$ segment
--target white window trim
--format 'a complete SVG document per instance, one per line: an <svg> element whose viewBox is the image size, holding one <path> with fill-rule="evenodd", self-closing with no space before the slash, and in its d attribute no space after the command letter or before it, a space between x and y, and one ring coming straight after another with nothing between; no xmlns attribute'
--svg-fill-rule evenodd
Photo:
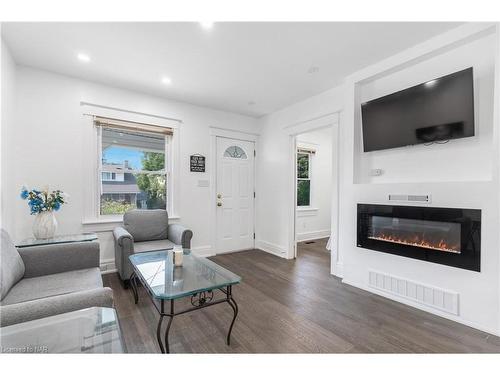
<svg viewBox="0 0 500 375"><path fill-rule="evenodd" d="M301 206L296 208L297 217L308 217L317 216L319 211L319 208L315 207L305 206Z"/></svg>
<svg viewBox="0 0 500 375"><path fill-rule="evenodd" d="M297 209L297 211L302 212L314 211L318 211L319 209L318 207L310 206L298 206Z"/></svg>
<svg viewBox="0 0 500 375"><path fill-rule="evenodd" d="M84 130L84 135L82 145L84 149L84 155L95 155L96 157L84 158L83 163L84 178L82 186L84 199L84 205L82 223L86 229L98 232L111 230L118 225L123 222L123 215L100 215L101 167L101 155L100 132L96 130L94 123L94 116L100 116L121 119L125 121L133 121L147 123L172 128L173 135L168 135L165 144L167 187L171 193L167 195L167 208L169 215L169 220L177 221L180 217L179 215L180 209L178 193L180 184L180 125L182 121L157 115L150 115L143 113L118 109L111 107L81 102L82 114L82 126Z"/></svg>
<svg viewBox="0 0 500 375"><path fill-rule="evenodd" d="M115 175L115 179L113 179L113 172L109 172L103 171L102 174L102 181L116 181L116 172ZM104 175L109 175L112 177L108 178L104 178Z"/></svg>

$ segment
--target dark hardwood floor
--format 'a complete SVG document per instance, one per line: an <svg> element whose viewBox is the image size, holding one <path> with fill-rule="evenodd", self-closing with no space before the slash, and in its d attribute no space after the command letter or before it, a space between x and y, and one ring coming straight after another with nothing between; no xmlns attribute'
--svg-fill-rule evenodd
<svg viewBox="0 0 500 375"><path fill-rule="evenodd" d="M326 240L317 240L310 244L300 243L297 260L285 260L259 250L252 250L217 256L210 259L243 277L243 282L233 288L234 296L239 306L239 314L233 330L231 346L225 345L225 336L232 317L231 307L225 303L174 318L170 335L171 353L421 353L500 352L500 338L346 285L329 273L330 263L329 254L325 249ZM140 300L138 305L134 304L131 291L123 289L116 274L104 275L104 283L114 290L115 302L128 352L160 352L156 339L157 313L143 288L139 288Z"/></svg>

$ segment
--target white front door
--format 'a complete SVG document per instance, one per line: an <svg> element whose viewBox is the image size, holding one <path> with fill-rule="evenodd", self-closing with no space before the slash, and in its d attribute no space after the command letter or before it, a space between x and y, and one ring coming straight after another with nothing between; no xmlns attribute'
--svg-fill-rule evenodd
<svg viewBox="0 0 500 375"><path fill-rule="evenodd" d="M254 149L255 145L253 142L217 137L216 195L216 247L216 253L221 253L254 248Z"/></svg>

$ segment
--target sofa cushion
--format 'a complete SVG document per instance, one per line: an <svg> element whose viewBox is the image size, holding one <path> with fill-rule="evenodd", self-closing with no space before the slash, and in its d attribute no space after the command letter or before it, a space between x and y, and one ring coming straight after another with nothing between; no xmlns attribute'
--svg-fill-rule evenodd
<svg viewBox="0 0 500 375"><path fill-rule="evenodd" d="M132 210L125 213L123 219L124 227L132 236L135 242L159 240L167 239L168 217L167 211L158 209L159 210Z"/></svg>
<svg viewBox="0 0 500 375"><path fill-rule="evenodd" d="M23 278L25 271L25 266L22 259L6 231L2 229L0 231L1 240L0 245L0 257L1 261L0 272L0 300L3 300L14 285Z"/></svg>
<svg viewBox="0 0 500 375"><path fill-rule="evenodd" d="M153 241L135 242L134 245L134 253L138 253L142 252L151 251L162 250L173 249L173 248L175 244L172 242L168 240L156 240L158 241Z"/></svg>
<svg viewBox="0 0 500 375"><path fill-rule="evenodd" d="M6 305L38 299L59 295L99 288L103 287L101 275L99 268L91 268L66 272L37 277L25 278L20 281L11 289L2 302L2 305Z"/></svg>

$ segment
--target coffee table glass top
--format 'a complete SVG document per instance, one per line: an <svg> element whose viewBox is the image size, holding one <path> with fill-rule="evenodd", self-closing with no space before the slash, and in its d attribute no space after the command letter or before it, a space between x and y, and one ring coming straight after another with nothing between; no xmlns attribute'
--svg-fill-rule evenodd
<svg viewBox="0 0 500 375"><path fill-rule="evenodd" d="M22 248L22 247L39 246L43 245L64 243L83 242L92 241L97 240L97 235L94 233L83 233L79 234L75 234L56 236L52 238L46 239L42 239L28 238L23 240L15 246Z"/></svg>
<svg viewBox="0 0 500 375"><path fill-rule="evenodd" d="M195 293L221 288L230 285L236 284L242 281L240 277L206 258L198 257L192 254L183 254L183 265L179 267L173 266L173 252L166 250L134 254L129 257L137 276L141 279L143 284L150 290L154 298L161 299L170 300L191 295Z"/></svg>
<svg viewBox="0 0 500 375"><path fill-rule="evenodd" d="M122 353L126 351L123 343L115 310L111 308L94 307L34 320L1 328L0 345L2 353Z"/></svg>

